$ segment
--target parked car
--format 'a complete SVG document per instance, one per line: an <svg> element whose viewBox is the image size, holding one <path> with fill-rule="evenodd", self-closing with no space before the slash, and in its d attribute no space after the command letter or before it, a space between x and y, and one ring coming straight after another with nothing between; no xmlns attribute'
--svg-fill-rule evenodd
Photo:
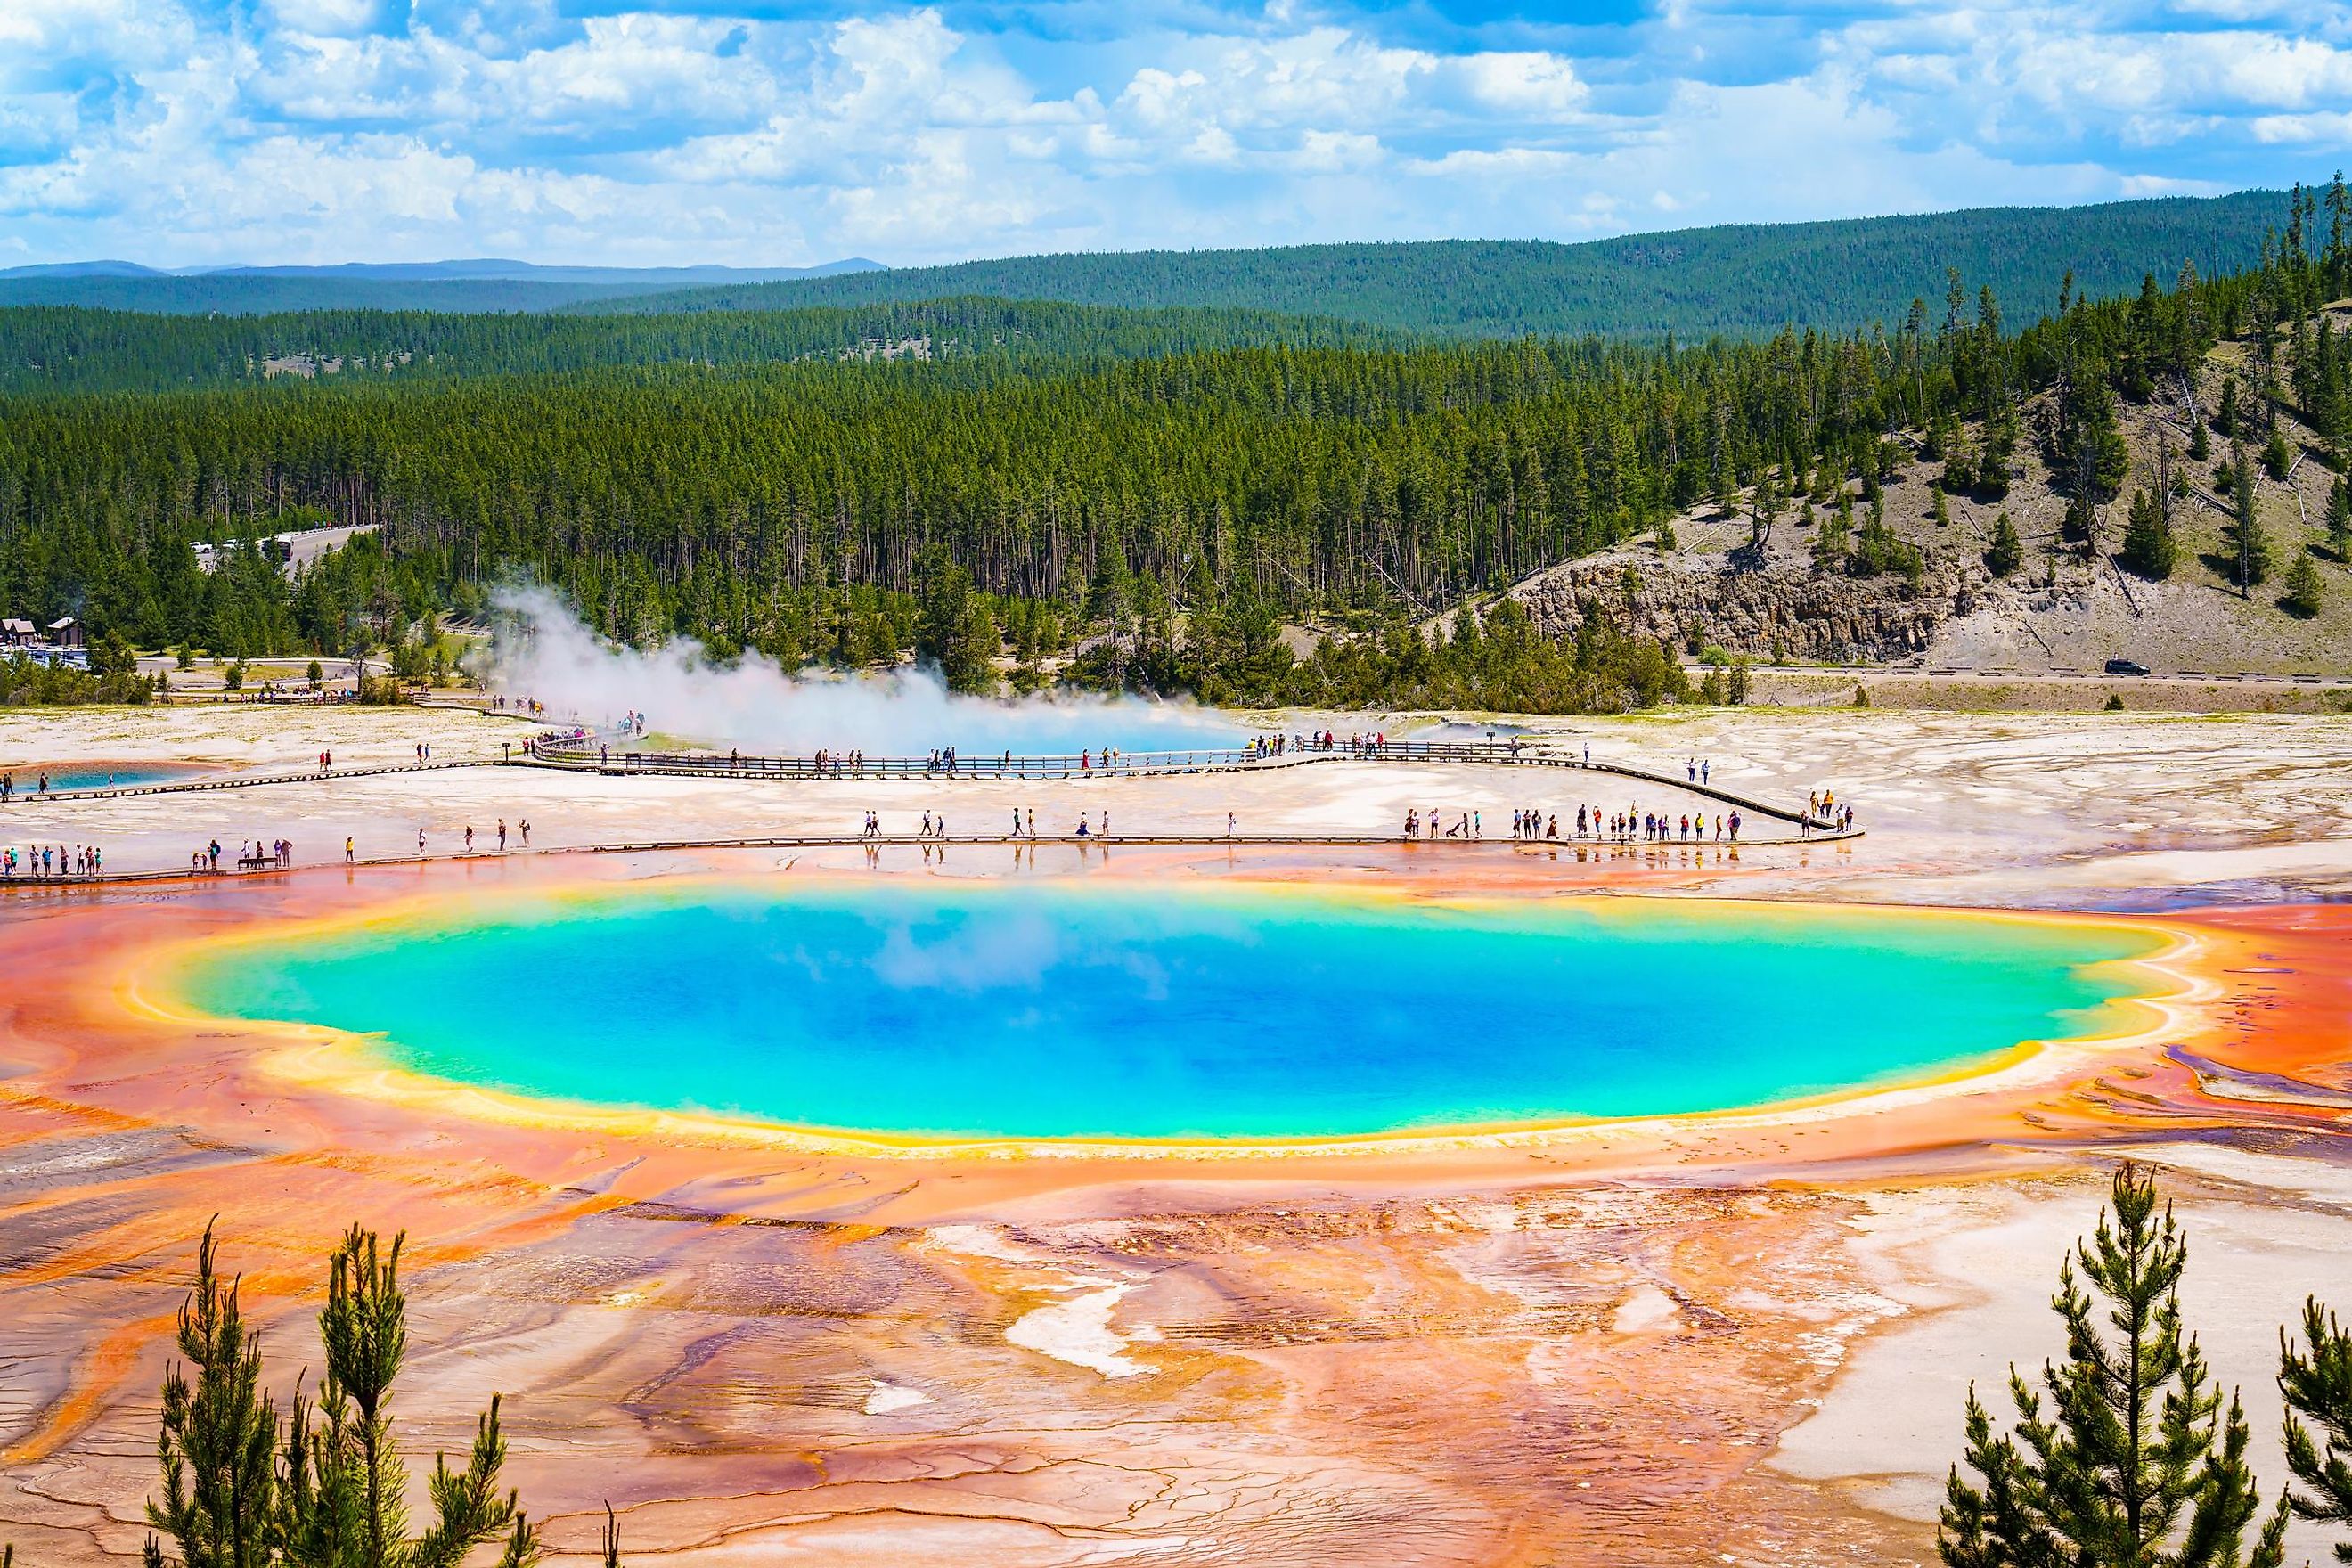
<svg viewBox="0 0 2352 1568"><path fill-rule="evenodd" d="M2146 666L2126 658L2116 658L2105 661L2105 673L2111 676L2122 676L2143 677L2149 675L2150 671Z"/></svg>

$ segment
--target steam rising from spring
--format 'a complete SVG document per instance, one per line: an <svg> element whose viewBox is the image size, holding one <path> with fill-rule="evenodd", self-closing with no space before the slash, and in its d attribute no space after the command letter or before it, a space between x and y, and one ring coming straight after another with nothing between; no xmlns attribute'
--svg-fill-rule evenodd
<svg viewBox="0 0 2352 1568"><path fill-rule="evenodd" d="M919 756L950 745L965 755L1072 753L1111 746L1136 752L1236 746L1247 736L1245 726L1217 711L1188 705L1093 698L1004 701L950 693L934 672L919 668L850 678L818 672L791 673L757 653L728 664L714 663L692 638L646 651L613 647L585 625L561 597L541 586L505 588L493 596L497 626L488 674L491 687L516 699L540 701L550 717L599 725L633 710L646 714L649 729L704 744L769 755L858 749L872 756Z"/></svg>

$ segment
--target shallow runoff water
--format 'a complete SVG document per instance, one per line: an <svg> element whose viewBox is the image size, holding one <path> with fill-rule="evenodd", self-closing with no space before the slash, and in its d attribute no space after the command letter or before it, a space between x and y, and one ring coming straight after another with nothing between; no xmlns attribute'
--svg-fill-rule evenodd
<svg viewBox="0 0 2352 1568"><path fill-rule="evenodd" d="M383 1060L422 1074L558 1100L720 1113L799 1127L1019 1139L1297 1139L1721 1110L1925 1077L2032 1041L2087 1032L2101 1004L2136 988L2125 960L2158 945L2135 931L1939 914L1630 900L1433 903L1261 888L1203 889L1077 883L727 884L548 896L205 954L183 978L191 1001L220 1016L309 1022L369 1036Z"/></svg>
<svg viewBox="0 0 2352 1568"><path fill-rule="evenodd" d="M201 771L192 766L164 763L65 763L53 765L0 763L0 773L12 775L14 793L20 796L37 794L45 776L48 792L122 787L175 781Z"/></svg>

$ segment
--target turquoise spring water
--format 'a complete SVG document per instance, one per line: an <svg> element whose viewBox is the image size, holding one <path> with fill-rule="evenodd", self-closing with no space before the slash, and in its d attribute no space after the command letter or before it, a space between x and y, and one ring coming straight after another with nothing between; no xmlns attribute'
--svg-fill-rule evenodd
<svg viewBox="0 0 2352 1568"><path fill-rule="evenodd" d="M171 763L93 763L0 764L0 773L10 775L16 795L35 795L44 775L49 791L99 789L164 782L183 776L194 770Z"/></svg>
<svg viewBox="0 0 2352 1568"><path fill-rule="evenodd" d="M1433 905L1270 890L929 883L726 885L530 900L480 914L327 935L288 949L228 948L202 959L187 977L191 1000L215 1015L310 1022L380 1037L383 1056L417 1072L525 1093L609 1104L709 1110L812 1128L1023 1138L1305 1138L1559 1119L1705 1111L1917 1077L2032 1040L2084 1032L2091 1010L2130 988L2125 974L2086 966L2149 952L2155 940L2131 931L1913 914L1637 902Z"/></svg>

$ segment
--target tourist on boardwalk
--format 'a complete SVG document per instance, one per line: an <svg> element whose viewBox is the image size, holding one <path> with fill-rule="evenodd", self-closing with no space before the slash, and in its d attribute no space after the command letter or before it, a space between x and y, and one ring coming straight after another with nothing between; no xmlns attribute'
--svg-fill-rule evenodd
<svg viewBox="0 0 2352 1568"><path fill-rule="evenodd" d="M355 842L352 837L347 836L344 849L346 865L352 864L355 860Z"/></svg>
<svg viewBox="0 0 2352 1568"><path fill-rule="evenodd" d="M520 819L518 825L521 847L529 847L531 828L528 819Z"/></svg>

